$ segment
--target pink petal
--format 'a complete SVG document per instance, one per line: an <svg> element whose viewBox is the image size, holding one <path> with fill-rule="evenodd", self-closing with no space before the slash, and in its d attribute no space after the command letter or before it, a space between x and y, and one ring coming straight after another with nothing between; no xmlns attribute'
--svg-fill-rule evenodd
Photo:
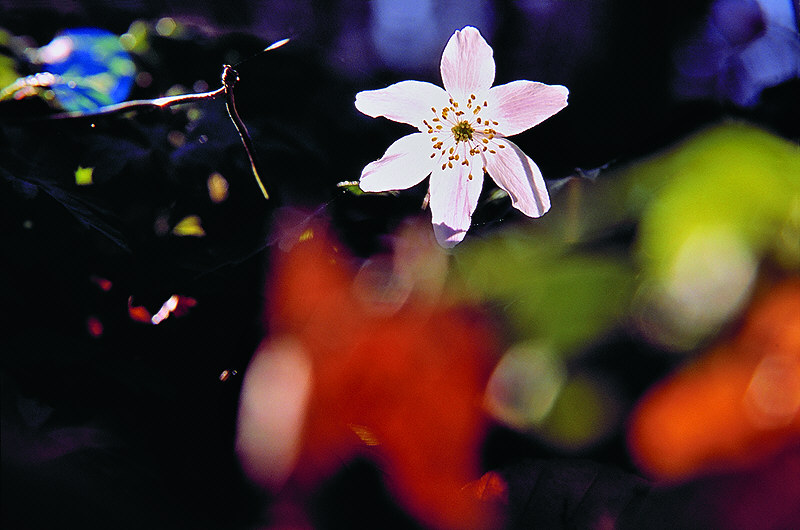
<svg viewBox="0 0 800 530"><path fill-rule="evenodd" d="M465 235L471 224L471 216L477 206L483 183L483 172L479 163L468 166L456 163L453 168L442 170L438 168L431 174L430 189L430 206L435 236L440 245L446 248L453 247L464 239ZM472 170L472 180L468 179Z"/></svg>
<svg viewBox="0 0 800 530"><path fill-rule="evenodd" d="M495 74L495 63L493 57L493 51L476 28L468 26L463 29L455 32L448 42L443 53L440 66L442 78L445 89L455 100L464 104L471 94L483 96L493 83Z"/></svg>
<svg viewBox="0 0 800 530"><path fill-rule="evenodd" d="M512 205L521 212L531 217L539 217L548 211L550 207L549 195L542 175L536 164L517 146L506 139L496 139L494 149L496 154L485 153L487 172L500 188L506 191L512 199ZM502 144L505 148L499 148Z"/></svg>
<svg viewBox="0 0 800 530"><path fill-rule="evenodd" d="M487 99L488 104L487 109L491 114L491 118L499 123L494 129L503 136L511 136L522 132L540 123L561 110L567 106L568 89L560 85L548 85L541 83L523 80L520 80L490 88Z"/></svg>
<svg viewBox="0 0 800 530"><path fill-rule="evenodd" d="M355 105L360 112L374 118L382 116L394 121L411 124L421 130L427 130L423 123L424 119L433 117L432 107L440 109L448 103L448 95L443 89L431 83L410 80L396 83L383 89L358 92L356 96Z"/></svg>
<svg viewBox="0 0 800 530"><path fill-rule="evenodd" d="M414 133L400 138L391 145L380 159L367 165L362 172L359 185L362 190L368 192L377 192L406 189L417 184L430 174L437 162L429 156L433 151L427 133Z"/></svg>

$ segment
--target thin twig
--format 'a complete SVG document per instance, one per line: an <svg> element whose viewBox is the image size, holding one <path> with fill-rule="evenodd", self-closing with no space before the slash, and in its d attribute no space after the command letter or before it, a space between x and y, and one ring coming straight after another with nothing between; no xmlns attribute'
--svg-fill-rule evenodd
<svg viewBox="0 0 800 530"><path fill-rule="evenodd" d="M161 109L172 106L208 99L213 99L225 93L227 87L223 86L216 90L202 93L168 96L147 100L133 100L111 105L101 107L95 111L89 112L66 112L47 116L47 120L58 120L83 118L85 119L135 111Z"/></svg>
<svg viewBox="0 0 800 530"><path fill-rule="evenodd" d="M47 120L87 119L143 110L161 109L177 105L216 98L224 94L226 98L226 106L229 116L238 132L248 157L254 177L265 199L269 198L268 194L258 172L254 147L248 131L236 108L233 87L239 80L238 74L232 66L224 65L221 77L222 83L221 87L213 91L191 94L169 96L148 100L133 100L102 107L92 112L65 112L47 116ZM275 42L258 54L276 49L290 41L286 38ZM44 81L36 77L37 86L43 86ZM48 74L51 84L55 78L54 74ZM3 91L3 97L7 91L16 85L12 85ZM41 76L46 74L36 74Z"/></svg>
<svg viewBox="0 0 800 530"><path fill-rule="evenodd" d="M255 153L249 133L245 124L239 115L236 108L233 88L235 84L239 79L238 73L229 65L224 65L221 77L226 98L226 106L229 116L234 124L241 139L246 152L248 156L252 171L258 185L265 199L269 199L268 194L259 175L257 167Z"/></svg>
<svg viewBox="0 0 800 530"><path fill-rule="evenodd" d="M163 97L149 100L133 100L102 107L92 112L66 112L48 116L49 120L86 119L130 112L145 110L161 109L169 107L209 99L213 99L225 94L227 112L239 135L250 163L252 172L265 199L270 198L261 179L257 166L254 146L246 126L240 116L236 107L233 88L239 80L238 74L232 66L224 64L221 76L222 86L216 90L207 92ZM264 51L273 49L278 46L272 45ZM285 43L286 39L275 44L280 45Z"/></svg>

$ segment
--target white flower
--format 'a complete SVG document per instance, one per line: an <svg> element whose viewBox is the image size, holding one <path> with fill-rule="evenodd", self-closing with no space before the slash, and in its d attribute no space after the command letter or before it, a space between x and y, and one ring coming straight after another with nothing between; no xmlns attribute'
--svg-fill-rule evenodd
<svg viewBox="0 0 800 530"><path fill-rule="evenodd" d="M383 116L394 121L411 124L420 131L403 137L392 144L382 158L367 165L362 172L359 184L362 190L372 192L406 189L417 184L430 174L430 205L436 238L443 247L451 247L462 241L468 229L481 192L485 171L510 196L514 207L530 217L540 217L550 208L548 192L539 168L524 152L507 138L537 125L567 106L567 87L522 80L493 87L495 68L492 50L475 27L466 27L454 33L445 47L441 61L441 72L444 89L427 82L403 81L379 90L364 91L357 94L355 104L359 111L372 117Z"/></svg>

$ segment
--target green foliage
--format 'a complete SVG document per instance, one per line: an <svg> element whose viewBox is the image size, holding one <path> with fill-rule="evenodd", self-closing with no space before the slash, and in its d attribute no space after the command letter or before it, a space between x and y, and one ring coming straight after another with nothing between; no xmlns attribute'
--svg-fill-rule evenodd
<svg viewBox="0 0 800 530"><path fill-rule="evenodd" d="M666 153L629 168L619 175L621 191L625 192L632 209L641 213L637 256L648 274L659 277L667 273L686 241L699 231L722 226L735 234L757 255L785 250L779 233L789 225L800 198L800 150L798 146L758 129L742 124L726 124L706 130Z"/></svg>
<svg viewBox="0 0 800 530"><path fill-rule="evenodd" d="M539 436L551 444L570 451L578 451L592 445L612 431L618 418L619 408L612 395L603 385L586 376L577 376L568 381L558 396L548 417L538 430Z"/></svg>
<svg viewBox="0 0 800 530"><path fill-rule="evenodd" d="M475 243L462 245L457 254L456 265L457 274L464 281L464 290L477 298L500 301L519 336L543 341L562 354L571 354L617 325L626 313L633 286L633 276L631 266L624 257L608 253L576 251L554 237L539 233L512 232L503 234Z"/></svg>
<svg viewBox="0 0 800 530"><path fill-rule="evenodd" d="M502 230L482 240L468 238L455 252L452 282L457 293L496 306L511 325L515 342L500 364L490 384L493 412L504 422L565 451L583 451L599 442L619 424L621 398L601 374L589 370L580 354L601 342L605 333L622 327L664 349L690 353L730 322L746 304L756 280L760 263L767 259L784 268L800 268L800 147L745 124L733 123L710 128L653 157L602 174L595 182L571 177L553 191L553 208L544 218L518 228ZM549 363L543 363L541 351L548 352Z"/></svg>
<svg viewBox="0 0 800 530"><path fill-rule="evenodd" d="M337 183L337 187L341 189L345 192L358 196L364 195L366 193L360 187L358 181L345 181Z"/></svg>

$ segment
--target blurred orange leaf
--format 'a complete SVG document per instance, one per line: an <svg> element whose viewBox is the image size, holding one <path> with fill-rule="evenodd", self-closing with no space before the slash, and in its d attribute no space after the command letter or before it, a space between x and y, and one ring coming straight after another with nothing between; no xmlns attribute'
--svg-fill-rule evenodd
<svg viewBox="0 0 800 530"><path fill-rule="evenodd" d="M757 463L791 445L800 442L800 278L794 277L773 286L752 304L735 334L714 346L697 360L656 386L642 399L633 415L629 432L629 445L634 457L645 471L658 478L677 480L716 471L738 469Z"/></svg>
<svg viewBox="0 0 800 530"><path fill-rule="evenodd" d="M128 312L130 319L137 322L146 323L150 323L151 315L149 311L143 306L133 306L133 298L131 295L128 299Z"/></svg>

